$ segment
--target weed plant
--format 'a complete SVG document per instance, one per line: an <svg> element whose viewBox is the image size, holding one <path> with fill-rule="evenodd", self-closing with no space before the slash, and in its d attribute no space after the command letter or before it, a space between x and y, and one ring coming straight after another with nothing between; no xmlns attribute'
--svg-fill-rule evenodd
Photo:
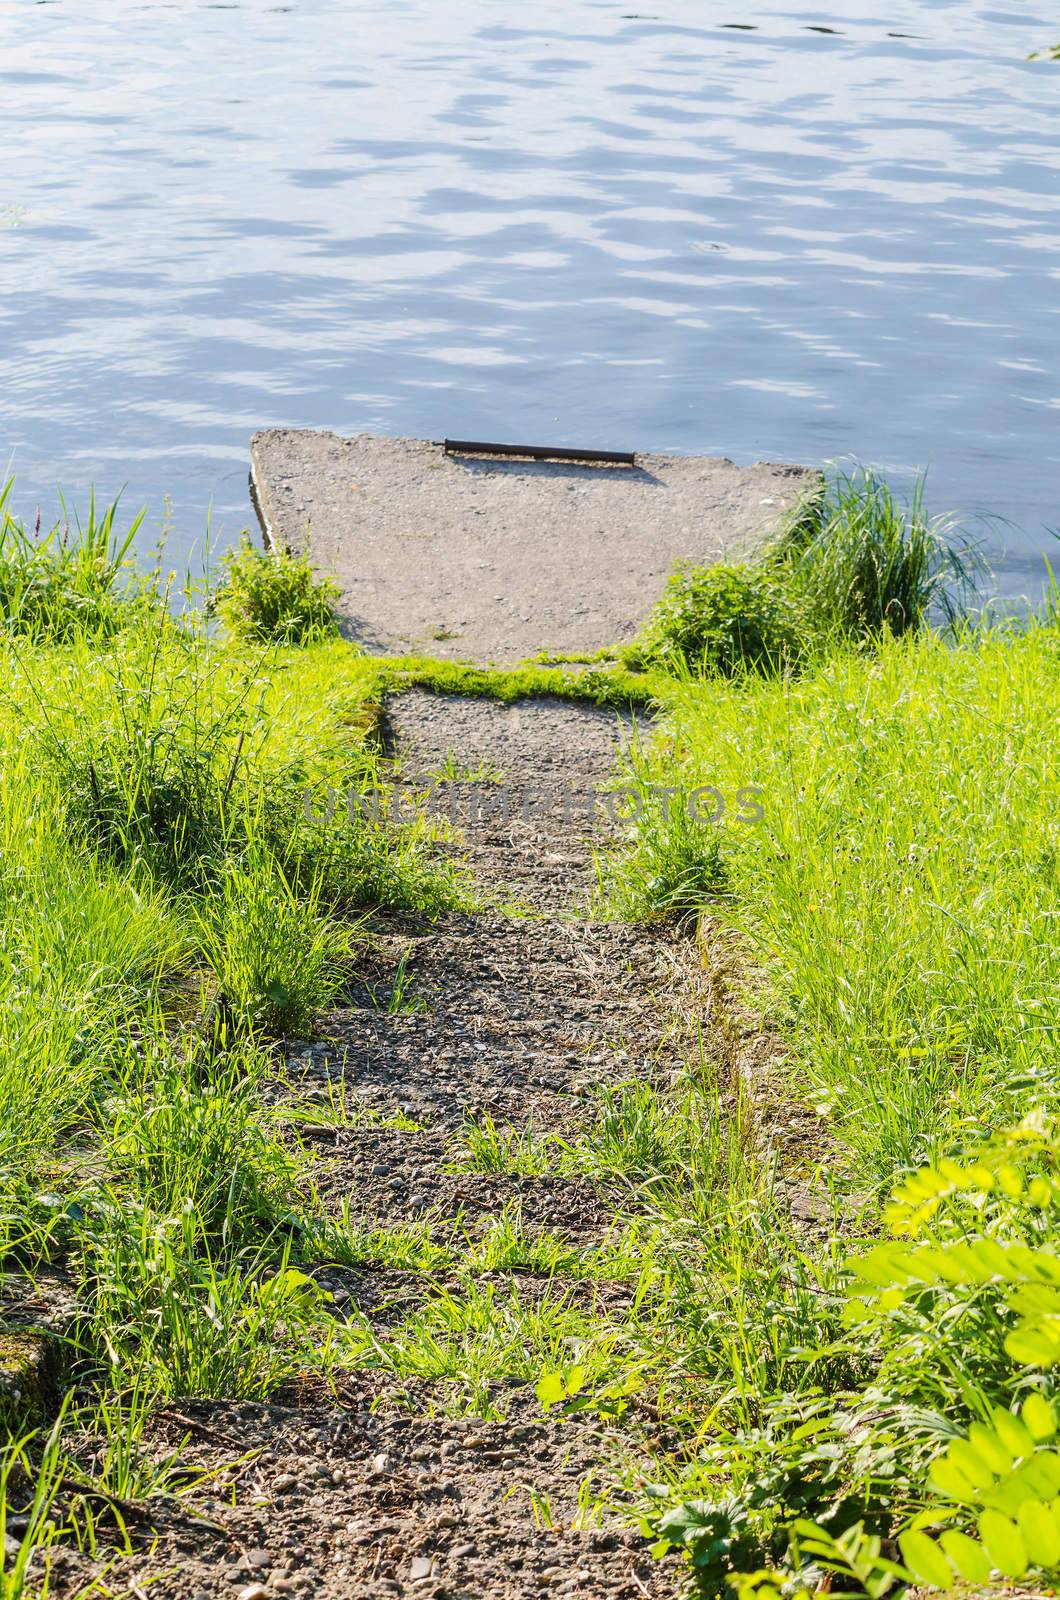
<svg viewBox="0 0 1060 1600"><path fill-rule="evenodd" d="M233 638L250 643L259 642L303 646L333 637L338 632L333 608L340 591L333 580L317 576L307 560L284 550L271 553L252 547L245 538L237 548L224 557L221 580L210 597L210 608Z"/></svg>
<svg viewBox="0 0 1060 1600"><path fill-rule="evenodd" d="M776 672L798 659L805 647L805 608L798 603L794 586L780 581L777 567L765 563L757 565L682 566L668 581L663 597L655 606L639 638L622 653L626 665L636 668L652 665L676 668L704 665L728 678L743 672Z"/></svg>

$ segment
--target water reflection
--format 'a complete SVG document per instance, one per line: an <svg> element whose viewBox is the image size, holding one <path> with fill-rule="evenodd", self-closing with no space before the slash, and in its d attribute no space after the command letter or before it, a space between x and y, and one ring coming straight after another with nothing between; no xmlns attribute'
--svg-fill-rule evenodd
<svg viewBox="0 0 1060 1600"><path fill-rule="evenodd" d="M214 502L214 531L230 538L247 518L246 443L252 428L269 423L402 432L562 439L799 460L858 455L899 474L929 465L933 501L1011 518L1009 586L1033 582L1057 508L1058 384L1057 67L1023 58L1057 30L1043 4L1005 17L972 0L893 0L886 16L855 0L840 15L778 5L708 25L693 0L664 0L651 14L622 12L608 0L546 0L529 14L470 0L224 5L182 0L53 0L0 15L0 452L18 468L20 504L53 506L56 481L77 499L94 476L106 494L127 478L129 503L151 502L156 527L167 490L184 547Z"/></svg>

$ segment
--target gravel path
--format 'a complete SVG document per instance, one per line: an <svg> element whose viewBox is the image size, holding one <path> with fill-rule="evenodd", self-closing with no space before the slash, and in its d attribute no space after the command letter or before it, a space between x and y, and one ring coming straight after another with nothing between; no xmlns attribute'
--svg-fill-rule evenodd
<svg viewBox="0 0 1060 1600"><path fill-rule="evenodd" d="M664 1079L688 1058L700 1005L700 973L690 944L670 931L595 922L578 916L591 880L592 828L554 806L535 821L468 831L471 864L489 895L518 894L528 914L449 916L427 925L385 914L373 921L373 968L345 1005L325 1017L322 1039L290 1046L288 1069L302 1095L337 1088L350 1110L419 1125L378 1127L362 1115L347 1126L308 1128L322 1196L366 1224L392 1227L422 1219L473 1241L507 1208L518 1207L524 1231L552 1230L578 1246L603 1240L614 1222L617 1197L582 1176L461 1170L460 1137L468 1119L490 1116L498 1127L571 1136L588 1117L594 1088L649 1074ZM134 1557L138 1581L160 1600L266 1600L273 1595L337 1597L529 1597L543 1594L657 1600L677 1594L678 1569L652 1560L642 1539L608 1511L582 1525L578 1506L629 1462L630 1441L589 1415L558 1422L542 1414L531 1382L499 1379L490 1390L504 1421L458 1415L459 1384L361 1372L342 1379L335 1394L310 1389L271 1405L189 1403L167 1409L154 1424L159 1449L191 1433L191 1462L212 1469L247 1458L177 1507L154 1514L158 1546ZM535 787L554 802L568 786L589 793L607 775L634 728L604 713L546 701L505 706L409 693L387 707L387 734L411 785L458 760L471 771L488 760L513 784ZM461 1294L461 1282L370 1264L318 1273L333 1294L336 1321L364 1318L381 1334L391 1333L440 1293ZM629 1285L492 1272L478 1281L528 1305L553 1296L603 1319L623 1313ZM86 1559L63 1553L53 1575L56 1594L69 1593L85 1575ZM392 1013L378 1002L404 957L408 1005Z"/></svg>
<svg viewBox="0 0 1060 1600"><path fill-rule="evenodd" d="M640 735L639 724L628 715L546 699L530 699L508 704L483 699L412 691L396 697L385 711L384 737L398 759L398 772L411 791L433 784L430 806L454 821L462 836L455 852L471 863L477 884L493 896L544 915L571 915L585 910L595 884L591 847L607 838L611 816L607 795L601 790Z"/></svg>

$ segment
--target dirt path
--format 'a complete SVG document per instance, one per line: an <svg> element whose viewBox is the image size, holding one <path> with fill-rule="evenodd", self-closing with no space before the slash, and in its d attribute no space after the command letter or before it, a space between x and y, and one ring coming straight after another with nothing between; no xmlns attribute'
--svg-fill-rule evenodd
<svg viewBox="0 0 1060 1600"><path fill-rule="evenodd" d="M289 1069L300 1091L342 1093L350 1123L308 1132L322 1195L365 1225L392 1229L421 1220L473 1244L506 1210L529 1237L546 1229L579 1246L605 1240L622 1199L584 1176L478 1170L466 1157L469 1119L528 1136L575 1133L589 1116L596 1087L647 1075L665 1076L686 1060L698 1005L698 972L690 945L667 931L589 921L584 912L592 881L590 832L562 798L572 790L588 795L612 768L621 742L636 731L608 713L542 701L510 707L413 693L387 707L387 735L409 785L436 774L498 769L510 794L533 788L540 806L529 818L489 816L466 836L478 883L499 905L517 899L523 910L444 917L429 924L386 913L373 920L374 961L348 1003L325 1018L324 1038L290 1048ZM460 1415L461 1374L427 1380L374 1371L349 1376L335 1395L311 1392L270 1405L188 1403L162 1415L159 1438L174 1444L190 1430L192 1462L212 1467L261 1451L235 1473L235 1506L215 1491L188 1500L213 1526L166 1512L153 1556L135 1563L157 1597L381 1596L504 1596L662 1597L676 1593L677 1571L652 1561L641 1538L614 1512L585 1515L592 1494L629 1463L629 1444L594 1417L551 1421L537 1404L532 1377L492 1378L484 1391L503 1421ZM469 1282L381 1263L321 1270L339 1322L361 1316L388 1337L441 1295L467 1296ZM565 1280L518 1270L483 1272L476 1285L498 1308L561 1299L605 1320L631 1293L623 1282ZM388 1004L399 972L401 1005Z"/></svg>

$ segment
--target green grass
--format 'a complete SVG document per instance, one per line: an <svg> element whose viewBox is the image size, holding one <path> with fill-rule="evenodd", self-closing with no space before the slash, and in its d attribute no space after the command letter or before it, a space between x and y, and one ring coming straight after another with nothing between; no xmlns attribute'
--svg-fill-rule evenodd
<svg viewBox="0 0 1060 1600"><path fill-rule="evenodd" d="M838 646L870 644L883 633L902 638L933 624L951 629L964 621L985 569L978 552L950 517L930 517L925 508L925 479L919 477L907 502L899 498L879 472L860 468L833 472L800 500L770 544L743 564L683 565L672 575L634 642L621 652L628 667L737 678L793 672Z"/></svg>
<svg viewBox="0 0 1060 1600"><path fill-rule="evenodd" d="M100 639L116 632L141 602L151 603L157 596L157 574L141 577L127 560L143 518L142 512L124 531L117 528L118 501L98 510L93 495L85 523L64 521L47 531L29 533L8 509L14 481L0 482L0 615L8 632L54 641L86 636Z"/></svg>
<svg viewBox="0 0 1060 1600"><path fill-rule="evenodd" d="M646 1261L652 1257L651 1227L636 1223L621 1227L593 1246L576 1247L558 1230L529 1229L523 1222L519 1205L509 1206L478 1239L469 1242L465 1253L457 1264L470 1273L520 1272L548 1278L617 1281L639 1276Z"/></svg>
<svg viewBox="0 0 1060 1600"><path fill-rule="evenodd" d="M573 1134L537 1134L532 1126L497 1125L488 1115L466 1122L450 1159L451 1170L526 1176L561 1176L587 1178L606 1187L613 1195L628 1189L626 1205L642 1215L664 1219L672 1229L710 1223L720 1198L724 1205L754 1182L747 1158L747 1118L739 1085L724 1086L716 1067L705 1059L701 1047L685 1073L664 1088L648 1079L626 1079L599 1088L588 1103L585 1124Z"/></svg>
<svg viewBox="0 0 1060 1600"><path fill-rule="evenodd" d="M926 480L920 475L907 502L900 499L883 476L870 468L832 472L818 493L808 496L793 514L764 564L803 613L809 634L830 641L871 639L885 632L897 637L916 633L931 622L949 626L962 622L984 569L978 550L961 532L952 516L929 516L925 503Z"/></svg>
<svg viewBox="0 0 1060 1600"><path fill-rule="evenodd" d="M108 1171L120 1178L122 1195L160 1217L175 1217L190 1209L196 1215L203 1238L214 1248L254 1246L288 1217L299 1174L299 1162L263 1121L260 1090L268 1078L267 1057L245 1047L229 1049L220 1061L211 1060L205 1049L176 1061L166 1049L135 1064L128 1082L107 1101L102 1155Z"/></svg>
<svg viewBox="0 0 1060 1600"><path fill-rule="evenodd" d="M1054 931L1060 887L1060 830L1054 806L1060 744L1060 637L1054 607L1016 627L878 627L867 644L833 635L794 675L721 677L709 671L677 671L654 748L635 751L629 776L646 800L626 839L599 862L603 908L622 915L663 916L697 907L710 945L726 950L740 1034L758 1027L769 1040L771 1092L819 1114L828 1183L792 1150L787 1177L816 1190L827 1226L800 1237L766 1187L741 1204L738 1173L717 1187L711 1227L673 1264L670 1336L688 1377L667 1399L696 1448L659 1457L646 1526L694 1561L700 1592L746 1596L812 1584L811 1558L859 1595L919 1582L942 1551L982 1563L948 1532L981 1538L975 1516L932 1493L931 1464L957 1435L1015 1417L1029 1392L1056 1397L1053 1350L1041 1328L1011 1348L1014 1313L1053 1315L1053 1290L1024 1288L1007 1299L997 1256L965 1254L978 1237L1028 1239L1055 1260L1052 1187L1021 1212L987 1198L990 1185L1020 1194L1019 1157L1055 1171L1056 1133L1021 1132L999 1151L993 1135L1032 1107L1056 1114L1060 963ZM942 1193L955 1183L945 1162L961 1150L972 1179L954 1215L929 1227L928 1247L955 1252L941 1282L909 1283L902 1256L871 1256L869 1314L852 1316L861 1229L879 1229L879 1201L904 1172L934 1163ZM665 1118L639 1116L639 1089L604 1148L648 1154L660 1182L666 1171ZM679 802L705 785L727 797L754 784L763 816L748 824L728 805L714 825L694 829ZM877 1540L903 1528L901 1554L912 1566L885 1573ZM1026 1570L995 1550L985 1561L986 1576ZM1053 1580L1057 1565L1040 1544L1028 1567ZM907 1537L917 1515L937 1554ZM667 814L651 795L676 791ZM767 1565L776 1579L748 1576Z"/></svg>
<svg viewBox="0 0 1060 1600"><path fill-rule="evenodd" d="M1057 1091L1049 1063L1060 1020L1055 923L1060 834L1054 803L1060 743L1060 633L1046 625L1019 632L979 630L950 645L934 634L902 641L884 637L872 654L838 652L801 677L732 685L706 679L676 683L657 750L641 757L635 780L692 789L710 783L726 794L748 783L760 786L764 820L751 826L727 818L678 855L690 880L699 864L707 878L696 897L718 925L738 935L760 971L752 1003L787 1042L785 1073L795 1095L823 1111L834 1129L854 1183L887 1182L893 1172L1009 1119L1032 1096L1051 1104ZM659 813L648 807L625 852L601 867L614 903L647 911L670 906L672 877L658 874L657 861L675 854Z"/></svg>
<svg viewBox="0 0 1060 1600"><path fill-rule="evenodd" d="M31 1435L21 1435L0 1444L0 1546L4 1553L0 1579L0 1600L22 1600L25 1595L47 1595L52 1555L61 1538L70 1531L56 1504L64 1465L60 1441L61 1418L42 1442ZM12 1509L20 1506L22 1521L18 1534L9 1531Z"/></svg>
<svg viewBox="0 0 1060 1600"><path fill-rule="evenodd" d="M331 1335L320 1290L290 1263L289 1245L242 1252L238 1258L212 1247L208 1228L192 1204L175 1215L161 1215L148 1207L137 1210L121 1191L101 1194L87 1213L90 1225L84 1231L86 1331L84 1353L89 1369L94 1364L110 1374L110 1387L121 1394L132 1381L161 1399L184 1397L261 1399L308 1371L326 1369Z"/></svg>
<svg viewBox="0 0 1060 1600"><path fill-rule="evenodd" d="M517 1383L532 1385L542 1373L567 1365L573 1348L595 1381L603 1384L627 1363L632 1352L630 1325L610 1324L595 1307L573 1304L568 1293L558 1292L528 1298L513 1285L468 1282L458 1293L440 1286L419 1310L413 1311L392 1335L368 1335L364 1329L353 1330L354 1358L412 1378L434 1383L451 1381L461 1397L461 1409L482 1416L498 1415L498 1389Z"/></svg>
<svg viewBox="0 0 1060 1600"><path fill-rule="evenodd" d="M435 860L430 824L395 825L337 807L330 819L310 798L328 787L342 793L379 781L375 721L378 672L353 650L325 639L301 647L216 634L196 611L174 611L162 584L137 577L112 507L79 532L26 533L4 507L0 544L0 801L0 1273L16 1291L19 1275L58 1261L80 1289L79 1370L105 1400L137 1385L145 1393L263 1396L308 1367L327 1366L328 1317L305 1284L290 1276L292 1241L313 1227L318 1210L305 1155L275 1130L276 1038L309 1031L347 978L367 908L385 903L430 914L472 903L461 873Z"/></svg>
<svg viewBox="0 0 1060 1600"><path fill-rule="evenodd" d="M601 903L611 915L623 920L639 920L646 916L664 914L686 919L695 917L704 905L724 893L727 872L719 830L687 799L693 789L663 797L635 771L632 786L641 799L641 819L636 826L636 849L600 850L597 859L597 878Z"/></svg>
<svg viewBox="0 0 1060 1600"><path fill-rule="evenodd" d="M243 860L227 863L218 890L197 915L203 953L216 975L234 1034L298 1035L312 1030L318 1017L347 981L344 964L350 956L354 931L321 914L319 886L312 881L300 896L278 862L253 850Z"/></svg>
<svg viewBox="0 0 1060 1600"><path fill-rule="evenodd" d="M242 641L305 645L335 636L337 629L333 608L340 591L332 579L317 577L307 561L283 550L271 554L253 547L245 537L238 547L223 558L221 580L210 596L209 609L218 616L231 636Z"/></svg>
<svg viewBox="0 0 1060 1600"><path fill-rule="evenodd" d="M489 1114L485 1113L464 1123L460 1145L451 1152L450 1170L539 1176L549 1171L552 1159L550 1151L555 1144L554 1136L537 1136L532 1128L518 1129L504 1125L498 1126Z"/></svg>
<svg viewBox="0 0 1060 1600"><path fill-rule="evenodd" d="M302 1380L375 1367L446 1408L495 1416L529 1388L552 1414L598 1413L623 1431L606 1498L694 1561L700 1590L740 1600L814 1584L804 1550L848 1592L879 1594L876 1537L923 1524L978 1539L978 1523L932 1489L931 1460L1034 1394L1054 1398L1056 1146L1060 872L1060 637L1055 608L1017 628L961 623L971 559L947 529L868 474L833 481L746 579L675 584L641 672L612 658L491 670L421 658L374 661L333 636L329 599L304 563L237 555L213 620L171 608L158 575L137 576L113 511L91 513L83 535L27 534L5 511L0 556L0 1280L13 1296L44 1266L60 1265L77 1298L71 1362L78 1392L51 1436L0 1447L0 1516L23 1509L29 1545L94 1539L92 1487L134 1499L174 1491L180 1474L147 1440L152 1406L186 1396L262 1401ZM593 1187L612 1223L595 1239L532 1228L514 1201L483 1228L463 1215L385 1229L321 1198L298 1125L383 1126L336 1081L310 1100L287 1080L277 1041L310 1033L356 968L372 907L397 907L422 917L475 906L471 885L436 851L441 825L375 816L355 803L386 775L374 730L384 694L412 684L506 701L538 693L658 712L654 739L634 749L625 776L645 802L599 861L600 914L684 921L728 953L701 1038L690 1028L681 1072L617 1062L563 1135L476 1118L449 1149L454 1169ZM413 1308L375 1322L336 1307L309 1274L325 1267L406 1274L424 1291ZM800 630L782 673L771 650L751 649L744 623L763 596ZM423 1007L403 960L374 993L380 1011L403 1016ZM4 1600L30 1592L19 1554L0 1585ZM998 1139L1033 1104L1039 1120ZM792 1190L814 1204L793 1220Z"/></svg>

